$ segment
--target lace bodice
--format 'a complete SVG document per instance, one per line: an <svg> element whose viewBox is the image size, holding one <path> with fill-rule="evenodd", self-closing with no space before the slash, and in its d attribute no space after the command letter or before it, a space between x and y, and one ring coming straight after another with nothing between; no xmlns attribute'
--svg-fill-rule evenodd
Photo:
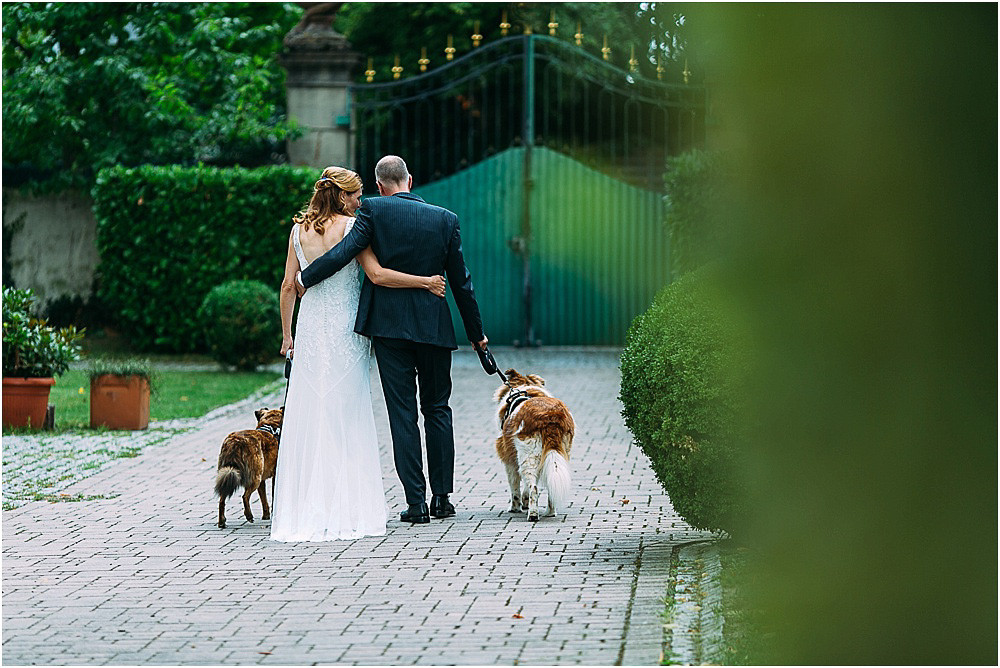
<svg viewBox="0 0 1000 668"><path fill-rule="evenodd" d="M349 366L370 354L370 342L366 338L353 332L360 292L359 264L353 259L349 264L333 275L308 289L302 299L296 324L295 345L295 362L308 369L308 374L336 375L338 368ZM305 269L310 263L305 257L300 240L301 224L293 229L293 246L301 269ZM345 235L350 231L354 222L353 218L346 224Z"/></svg>

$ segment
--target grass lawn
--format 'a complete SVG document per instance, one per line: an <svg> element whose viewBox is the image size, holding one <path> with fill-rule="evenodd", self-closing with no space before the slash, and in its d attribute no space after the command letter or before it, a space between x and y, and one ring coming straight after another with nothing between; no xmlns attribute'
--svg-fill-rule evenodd
<svg viewBox="0 0 1000 668"><path fill-rule="evenodd" d="M264 371L252 372L198 371L157 371L154 380L154 389L150 402L150 421L157 421L200 416L215 408L240 400L281 377L278 373ZM88 371L69 371L58 378L50 394L49 403L55 405L55 421L58 429L68 428L89 427L90 381Z"/></svg>

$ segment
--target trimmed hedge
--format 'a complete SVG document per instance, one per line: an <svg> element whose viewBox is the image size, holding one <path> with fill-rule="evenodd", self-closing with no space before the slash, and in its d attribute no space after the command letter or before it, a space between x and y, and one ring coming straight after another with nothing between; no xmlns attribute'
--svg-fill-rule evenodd
<svg viewBox="0 0 1000 668"><path fill-rule="evenodd" d="M282 339L278 291L258 281L231 281L215 287L209 292L199 310L198 317L202 324L206 343L212 357L225 366L231 366L242 371L253 371L258 366L277 359Z"/></svg>
<svg viewBox="0 0 1000 668"><path fill-rule="evenodd" d="M105 169L99 173L93 192L97 229L97 245L100 256L98 294L120 329L138 351L189 352L198 350L202 341L197 312L210 289L230 280L258 280L277 289L282 276L292 216L307 203L319 170L279 166L251 169L173 166Z"/></svg>
<svg viewBox="0 0 1000 668"><path fill-rule="evenodd" d="M650 309L636 317L629 329L621 360L622 381L620 397L626 424L651 462L655 474L669 495L676 511L693 527L715 531L737 532L746 513L744 485L741 480L736 382L742 367L730 321L706 268L689 273L660 291Z"/></svg>

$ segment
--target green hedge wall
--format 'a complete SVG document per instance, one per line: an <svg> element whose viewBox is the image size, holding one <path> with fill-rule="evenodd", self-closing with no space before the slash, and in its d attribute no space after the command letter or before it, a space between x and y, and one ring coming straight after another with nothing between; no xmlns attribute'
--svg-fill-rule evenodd
<svg viewBox="0 0 1000 668"><path fill-rule="evenodd" d="M204 349L196 312L213 286L232 280L257 280L277 290L282 276L292 216L308 202L318 171L312 168L268 167L254 169L165 166L133 168L116 167L100 171L93 193L97 224L97 244L100 257L98 294L124 334L139 351L190 352Z"/></svg>
<svg viewBox="0 0 1000 668"><path fill-rule="evenodd" d="M741 480L740 426L737 385L745 368L737 345L734 324L706 268L686 274L659 292L649 310L636 317L629 330L621 360L621 398L625 422L650 460L656 476L667 491L676 511L693 527L737 534L745 516L745 487Z"/></svg>

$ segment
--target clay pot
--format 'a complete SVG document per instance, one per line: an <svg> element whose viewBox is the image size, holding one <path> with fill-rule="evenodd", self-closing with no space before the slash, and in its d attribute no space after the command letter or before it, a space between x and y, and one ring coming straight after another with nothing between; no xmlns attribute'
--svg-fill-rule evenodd
<svg viewBox="0 0 1000 668"><path fill-rule="evenodd" d="M55 383L55 378L27 378L3 377L2 420L3 427L27 427L38 429L43 428L51 388Z"/></svg>
<svg viewBox="0 0 1000 668"><path fill-rule="evenodd" d="M150 387L148 378L134 375L124 376L105 374L91 378L90 409L90 427L104 426L114 429L140 430L148 428L149 414Z"/></svg>

